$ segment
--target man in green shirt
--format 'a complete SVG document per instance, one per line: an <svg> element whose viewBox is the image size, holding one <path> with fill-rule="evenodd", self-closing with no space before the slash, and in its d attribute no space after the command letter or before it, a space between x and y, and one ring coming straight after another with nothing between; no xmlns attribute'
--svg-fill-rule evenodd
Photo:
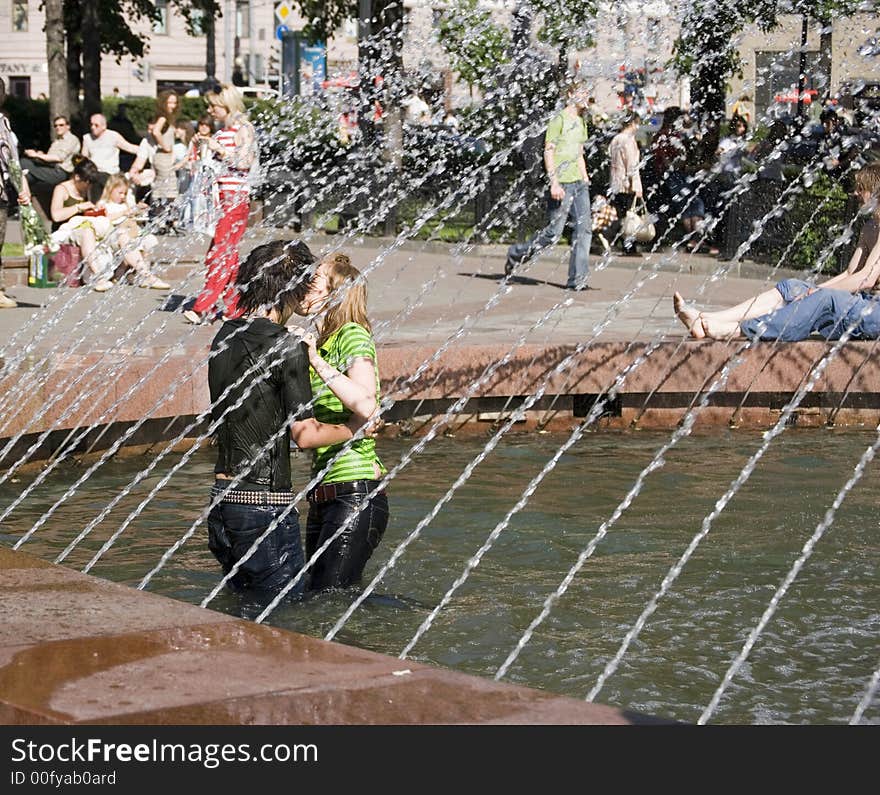
<svg viewBox="0 0 880 795"><path fill-rule="evenodd" d="M548 225L529 241L512 245L508 250L505 271L507 277L511 276L516 268L556 243L562 235L567 217L571 216L574 232L567 281L564 289L575 290L589 289L587 285L592 227L588 177L584 152L584 145L588 137L587 126L582 115L588 103L588 94L584 87L574 84L566 91L566 106L549 123L545 137L544 160L550 185L550 197L557 204L551 211Z"/></svg>

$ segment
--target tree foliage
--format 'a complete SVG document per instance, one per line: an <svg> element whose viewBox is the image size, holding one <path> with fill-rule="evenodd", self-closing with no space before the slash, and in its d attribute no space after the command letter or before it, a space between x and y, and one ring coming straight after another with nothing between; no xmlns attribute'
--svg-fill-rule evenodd
<svg viewBox="0 0 880 795"><path fill-rule="evenodd" d="M510 43L510 32L493 22L491 12L479 8L478 0L458 0L443 10L439 27L439 40L449 58L451 67L469 87L485 85L486 80L496 66L506 62Z"/></svg>
<svg viewBox="0 0 880 795"><path fill-rule="evenodd" d="M571 3L561 3L556 0L530 0L530 4L535 13L540 16L541 22L537 30L537 38L542 42L554 48L564 57L573 50L590 48L594 43L592 30L597 11L597 2L593 0L581 0Z"/></svg>
<svg viewBox="0 0 880 795"><path fill-rule="evenodd" d="M294 0L306 24L303 30L305 36L310 42L323 41L328 41L343 24L348 19L357 18L359 5L358 0Z"/></svg>

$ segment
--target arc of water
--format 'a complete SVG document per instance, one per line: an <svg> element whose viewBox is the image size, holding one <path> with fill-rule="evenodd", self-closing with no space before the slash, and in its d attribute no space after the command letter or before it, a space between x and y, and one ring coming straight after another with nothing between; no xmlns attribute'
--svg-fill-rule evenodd
<svg viewBox="0 0 880 795"><path fill-rule="evenodd" d="M61 413L53 424L40 434L17 461L0 476L0 485L9 478L24 464L43 443L58 425L78 411L82 411L82 404L97 390L103 389L86 411L82 419L86 419L115 385L112 380L104 379L90 390L80 395L78 401L72 401L66 410ZM26 424L8 441L3 453L12 448L37 419L36 415ZM89 367L63 391L59 393L62 398L70 389L97 369L102 360L98 360ZM118 399L94 424L99 424L121 406L123 401ZM161 327L145 337L142 344L146 345L161 333ZM46 404L48 410L57 401L49 399ZM83 435L82 434L72 446L72 450ZM4 457L0 452L0 461Z"/></svg>
<svg viewBox="0 0 880 795"><path fill-rule="evenodd" d="M3 364L0 368L0 375L6 375L12 372L27 358L32 354L42 340L49 335L70 310L85 300L89 291L85 290L74 291L73 295L60 285L51 293L47 302L47 309L51 309L54 303L62 302L63 307L62 311L51 313L47 321L40 313L36 313L14 333L0 355L3 359ZM86 326L99 307L96 307L74 325L74 330ZM4 406L15 402L16 389L22 389L26 387L20 383L4 397ZM118 265L133 243L113 254L113 264ZM89 335L85 334L82 338L73 342L67 351L73 351ZM148 225L144 232L153 231L158 220ZM20 337L27 339L27 344L23 345L17 344ZM42 362L47 361L52 352L50 351ZM11 349L13 354L9 355Z"/></svg>
<svg viewBox="0 0 880 795"><path fill-rule="evenodd" d="M197 440L187 453L153 489L148 496L124 521L105 543L88 564L83 571L88 572L102 555L108 550L121 534L140 513L158 492L195 452L201 441L213 432L213 428ZM98 516L83 531L56 562L60 562L95 526L107 516L112 509L135 485L146 477L164 456L167 452L175 447L177 441L183 438L198 422L198 420L185 428L178 436L178 439L170 443L165 449L150 465L147 470L138 473L134 481L112 500Z"/></svg>
<svg viewBox="0 0 880 795"><path fill-rule="evenodd" d="M707 723L717 708L723 694L747 658L762 632L772 618L779 604L811 555L816 545L833 522L839 508L852 489L862 477L868 464L872 461L880 447L880 426L878 426L877 439L863 453L851 476L841 489L810 537L805 543L799 556L774 593L768 605L757 624L750 633L743 647L728 669L717 689L697 721L700 726Z"/></svg>
<svg viewBox="0 0 880 795"><path fill-rule="evenodd" d="M645 478L651 473L663 465L666 453L682 438L690 433L696 418L696 411L705 407L713 394L726 383L730 373L738 360L732 359L720 376L703 396L697 409L688 412L683 423L668 442L657 452L648 466L644 468L622 503L615 510L611 518L602 525L594 538L581 554L557 590L548 597L540 614L532 623L496 674L496 679L505 675L510 666L528 642L537 626L546 618L555 603L565 592L578 572L613 525L641 491ZM470 572L479 562L509 522L511 516L527 503L527 498L520 501L505 518L497 525L478 552L468 563L465 570L420 627L399 657L404 658L432 623L443 606L447 604L452 595L466 580ZM570 447L583 433L583 427L578 427L566 443L530 485L526 491L530 495L543 478L555 465L562 453ZM641 360L647 359L651 352L646 351ZM612 388L616 392L620 387L619 383Z"/></svg>
<svg viewBox="0 0 880 795"><path fill-rule="evenodd" d="M337 625L326 638L328 640L332 638L335 633L347 619L351 614L356 607L361 603L366 596L364 594L368 595L371 590L375 585L375 580L360 597L360 602L358 602L351 607L347 613L348 614L341 619L340 618L340 622L337 622ZM261 615L257 620L260 620L269 614L274 607L274 605L270 605ZM383 572L380 572L377 577L383 576ZM280 599L275 602L277 603Z"/></svg>
<svg viewBox="0 0 880 795"><path fill-rule="evenodd" d="M864 713L871 705L877 692L880 687L880 667L878 667L873 674L870 680L866 691L860 700L849 722L849 725L857 725L861 723Z"/></svg>
<svg viewBox="0 0 880 795"><path fill-rule="evenodd" d="M213 404L218 405L235 389L247 380L248 385L239 398L225 408L219 417L211 422L208 428L181 458L180 462L157 484L142 504L144 505L169 481L172 476L192 455L198 449L200 442L209 437L222 422L228 413L241 407L247 398L269 375L268 369L284 362L283 355L265 365L261 362L255 362L234 382L228 386ZM162 458L210 413L209 409L200 414L194 421L180 432L175 440L169 443L160 455L155 457L148 467L138 473L130 484L115 496L102 510L77 536L53 562L61 563L69 554L112 510L127 493L149 475ZM83 571L87 573L130 523L128 517L95 555ZM274 355L286 347L288 340L283 337L270 349ZM297 407L293 414L297 413L304 407Z"/></svg>
<svg viewBox="0 0 880 795"><path fill-rule="evenodd" d="M504 676L532 636L535 630L549 614L553 606L566 591L576 575L591 555L610 527L628 507L640 491L645 477L657 468L667 451L692 430L697 411L706 406L712 394L725 384L733 368L741 361L740 354L754 344L750 342L742 346L732 359L728 361L720 376L703 396L697 407L688 412L680 428L675 431L671 440L660 449L649 464L640 474L635 484L609 520L602 525L594 538L582 552L558 588L546 599L543 607L495 675L496 680Z"/></svg>
<svg viewBox="0 0 880 795"><path fill-rule="evenodd" d="M586 430L600 417L607 402L614 398L630 373L639 367L643 361L649 354L635 360L618 375L611 387L604 391L595 402L585 421L578 425L538 474L530 481L520 498L491 531L482 545L467 562L465 568L418 628L415 634L398 655L400 659L405 659L419 640L430 628L442 609L448 604L454 594L466 581L470 574L478 565L513 518L527 503L547 474L552 471L564 455L583 435ZM514 411L513 420L523 415L522 409Z"/></svg>
<svg viewBox="0 0 880 795"><path fill-rule="evenodd" d="M788 419L806 395L813 387L832 360L850 337L853 329L858 322L858 318L818 363L813 366L809 379L799 389L782 411L777 422L771 430L765 433L763 443L751 457L725 493L716 503L715 509L703 520L700 530L694 537L682 555L665 576L658 591L651 599L625 637L618 651L605 667L585 700L591 701L596 697L609 677L613 674L632 642L638 635L647 620L655 610L659 601L668 591L702 540L709 532L713 522L748 479L773 440L785 430Z"/></svg>

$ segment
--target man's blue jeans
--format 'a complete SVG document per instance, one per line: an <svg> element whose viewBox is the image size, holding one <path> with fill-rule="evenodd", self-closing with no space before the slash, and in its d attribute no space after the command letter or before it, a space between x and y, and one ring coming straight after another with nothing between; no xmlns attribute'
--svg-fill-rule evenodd
<svg viewBox="0 0 880 795"><path fill-rule="evenodd" d="M570 215L574 226L573 243L570 258L566 287L580 289L586 287L589 270L589 255L592 233L592 224L589 187L586 182L563 183L565 195L556 208L552 210L548 225L528 242L513 244L507 251L508 272L532 258L545 249L555 245L560 238L564 229L566 220Z"/></svg>
<svg viewBox="0 0 880 795"><path fill-rule="evenodd" d="M838 339L852 326L851 339L877 339L880 335L880 300L864 293L854 294L841 290L819 289L810 295L787 304L770 314L742 322L740 327L744 335L750 339L796 341L807 339L815 331L828 340Z"/></svg>
<svg viewBox="0 0 880 795"><path fill-rule="evenodd" d="M297 510L293 508L261 543L256 551L229 581L228 586L235 591L253 591L271 594L280 590L299 573L304 564ZM285 510L284 506L264 505L244 505L221 502L210 510L208 517L208 546L221 565L224 573L228 574L234 566L249 550L254 542ZM298 596L303 592L305 584L302 579L290 593L291 598ZM212 499L223 486L224 481L216 481L222 485L213 488Z"/></svg>

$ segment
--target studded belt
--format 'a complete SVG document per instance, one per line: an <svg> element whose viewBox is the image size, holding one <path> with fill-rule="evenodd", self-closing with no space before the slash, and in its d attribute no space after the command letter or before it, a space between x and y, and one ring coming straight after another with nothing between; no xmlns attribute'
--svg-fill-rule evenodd
<svg viewBox="0 0 880 795"><path fill-rule="evenodd" d="M292 491L277 492L230 489L224 492L221 501L227 503L249 505L287 505L293 502L294 496ZM215 485L213 489L214 495L223 492L223 487Z"/></svg>

